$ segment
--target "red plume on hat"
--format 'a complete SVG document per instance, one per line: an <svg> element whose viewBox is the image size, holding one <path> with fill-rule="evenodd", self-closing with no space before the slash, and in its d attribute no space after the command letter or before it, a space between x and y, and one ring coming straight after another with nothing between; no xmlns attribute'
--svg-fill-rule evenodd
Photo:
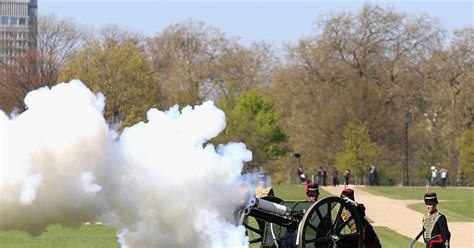
<svg viewBox="0 0 474 248"><path fill-rule="evenodd" d="M341 192L340 198L341 197L343 197L344 196L354 201L355 199L354 194L354 190L352 189L347 188L345 189Z"/></svg>
<svg viewBox="0 0 474 248"><path fill-rule="evenodd" d="M437 196L435 192L429 192L424 195L424 200L425 204L433 204L438 203Z"/></svg>

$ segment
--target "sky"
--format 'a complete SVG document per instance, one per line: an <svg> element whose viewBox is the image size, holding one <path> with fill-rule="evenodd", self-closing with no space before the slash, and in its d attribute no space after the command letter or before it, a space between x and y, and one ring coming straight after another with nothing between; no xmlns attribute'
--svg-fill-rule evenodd
<svg viewBox="0 0 474 248"><path fill-rule="evenodd" d="M253 42L265 41L277 47L281 47L283 43L293 43L302 38L314 34L315 28L314 23L323 15L345 11L358 12L366 1L352 0L275 1L265 0L254 1L246 0L235 1L223 0L205 1L191 0L184 1L180 0L171 1L157 0L115 0L40 0L38 9L40 16L54 13L61 18L69 18L81 24L98 28L106 24L117 24L127 30L138 32L150 36L161 31L171 24L188 20L201 21L224 32L228 37L239 38L242 44L249 45ZM449 33L458 28L473 25L473 2L469 0L397 0L376 0L370 2L384 7L393 6L396 11L405 12L409 14L425 14L440 19L443 26Z"/></svg>

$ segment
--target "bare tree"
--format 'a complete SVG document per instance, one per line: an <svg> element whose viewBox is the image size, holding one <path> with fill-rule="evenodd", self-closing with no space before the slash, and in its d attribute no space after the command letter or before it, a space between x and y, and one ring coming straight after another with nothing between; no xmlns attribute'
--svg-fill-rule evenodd
<svg viewBox="0 0 474 248"><path fill-rule="evenodd" d="M59 75L67 57L73 53L80 47L84 33L82 28L70 20L61 20L52 14L44 17L39 17L38 22L37 45L16 58L0 72L0 108L7 112L16 109L20 111L24 111L23 99L28 92L43 86L51 86L56 84Z"/></svg>

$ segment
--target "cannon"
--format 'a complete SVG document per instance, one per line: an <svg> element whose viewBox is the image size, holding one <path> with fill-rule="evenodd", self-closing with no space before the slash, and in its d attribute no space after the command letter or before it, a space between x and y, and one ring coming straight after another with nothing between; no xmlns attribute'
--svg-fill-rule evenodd
<svg viewBox="0 0 474 248"><path fill-rule="evenodd" d="M235 216L238 225L243 225L246 229L246 233L249 238L250 247L307 247L330 248L359 248L363 247L362 240L362 220L355 207L347 203L342 199L338 197L326 197L316 202L300 201L284 201L277 197L268 197L258 198L252 197L247 200L245 204L236 209Z"/></svg>

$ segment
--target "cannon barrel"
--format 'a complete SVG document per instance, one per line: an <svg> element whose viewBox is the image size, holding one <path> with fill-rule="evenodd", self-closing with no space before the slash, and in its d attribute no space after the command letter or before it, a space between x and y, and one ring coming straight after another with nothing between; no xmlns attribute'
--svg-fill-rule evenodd
<svg viewBox="0 0 474 248"><path fill-rule="evenodd" d="M243 214L250 216L272 223L288 228L290 230L296 230L300 219L296 217L302 217L301 213L297 212L293 213L291 209L283 205L271 202L266 200L253 197L249 200L246 208L244 209Z"/></svg>
<svg viewBox="0 0 474 248"><path fill-rule="evenodd" d="M287 215L291 214L291 209L283 205L279 204L269 201L263 199L259 199L255 197L253 197L249 199L247 207L253 208L257 208L271 213L283 216L287 216Z"/></svg>

